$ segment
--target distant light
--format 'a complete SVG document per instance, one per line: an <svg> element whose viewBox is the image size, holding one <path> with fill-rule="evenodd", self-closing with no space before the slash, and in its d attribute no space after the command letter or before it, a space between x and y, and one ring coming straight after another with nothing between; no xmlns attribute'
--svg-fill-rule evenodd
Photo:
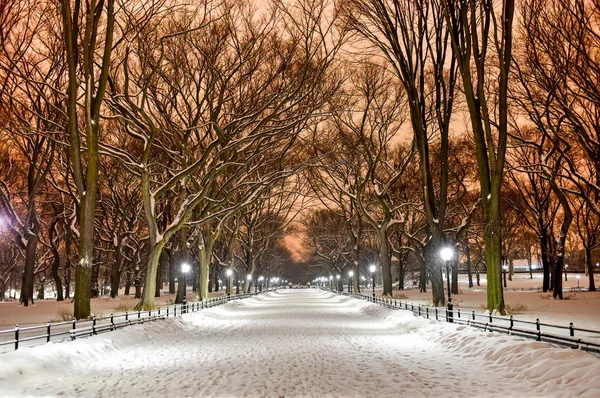
<svg viewBox="0 0 600 398"><path fill-rule="evenodd" d="M349 271L349 273L348 273L351 278L354 274L353 271Z"/></svg>
<svg viewBox="0 0 600 398"><path fill-rule="evenodd" d="M191 267L189 264L185 263L184 262L181 266L181 271L184 273L188 273L190 271Z"/></svg>
<svg viewBox="0 0 600 398"><path fill-rule="evenodd" d="M369 268L370 272L373 273L376 271L376 267L375 265L371 265Z"/></svg>
<svg viewBox="0 0 600 398"><path fill-rule="evenodd" d="M338 280L342 277L338 274L336 277Z"/></svg>
<svg viewBox="0 0 600 398"><path fill-rule="evenodd" d="M454 256L454 250L450 247L445 247L440 250L440 255L443 261L447 261L451 260Z"/></svg>
<svg viewBox="0 0 600 398"><path fill-rule="evenodd" d="M568 268L569 265L567 264L565 264L565 268Z"/></svg>
<svg viewBox="0 0 600 398"><path fill-rule="evenodd" d="M248 281L252 280L252 275L250 274L247 275L247 280L250 280Z"/></svg>
<svg viewBox="0 0 600 398"><path fill-rule="evenodd" d="M580 278L580 276L577 276L578 281Z"/></svg>
<svg viewBox="0 0 600 398"><path fill-rule="evenodd" d="M228 276L231 276L232 274L232 270L230 269L229 268L226 272L227 277Z"/></svg>
<svg viewBox="0 0 600 398"><path fill-rule="evenodd" d="M259 276L258 280L261 281L265 278L263 276Z"/></svg>
<svg viewBox="0 0 600 398"><path fill-rule="evenodd" d="M332 280L333 278L333 277L331 274L329 277L329 280Z"/></svg>

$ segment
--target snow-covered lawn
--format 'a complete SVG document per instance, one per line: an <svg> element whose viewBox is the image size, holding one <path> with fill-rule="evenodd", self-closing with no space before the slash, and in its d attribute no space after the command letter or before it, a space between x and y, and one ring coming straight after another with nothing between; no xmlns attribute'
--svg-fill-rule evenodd
<svg viewBox="0 0 600 398"><path fill-rule="evenodd" d="M21 306L18 300L0 302L0 330L4 330L14 328L17 323L21 327L45 324L47 321L58 322L72 319L73 309L73 304L71 299L60 302L53 300L35 300L34 305L27 307ZM124 312L124 308L133 308L140 301L132 295L128 296L122 295L113 299L106 297L102 297L91 299L91 307L92 313L99 317L108 317L111 313ZM157 306L163 306L174 302L176 294L164 294L160 297L155 299ZM225 292L213 292L208 295L212 297L225 295ZM196 294L192 292L187 292L189 301L195 299Z"/></svg>
<svg viewBox="0 0 600 398"><path fill-rule="evenodd" d="M517 309L515 318L534 321L537 317L543 322L569 327L569 321L574 323L575 327L600 330L600 291L592 292L564 292L565 300L555 300L551 298L552 292L545 293L527 290L542 286L541 274L534 274L534 279L529 279L529 274L515 274L512 281L508 281L507 289L504 293L505 301L512 309ZM466 275L460 274L459 279L459 288L460 294L453 296L454 307L467 311L483 312L487 299L485 275L481 275L481 286L469 289ZM409 289L402 291L394 290L394 296L400 300L415 304L430 305L432 301L430 288L427 292L422 293L417 289ZM569 274L567 282L562 281L566 286L576 288L578 275L580 276L580 286L588 288L587 278L584 274ZM372 289L368 288L361 287L361 293L371 295ZM377 288L376 292L379 297L383 291ZM527 291L518 291L514 289L524 289ZM600 285L600 280L596 285Z"/></svg>
<svg viewBox="0 0 600 398"><path fill-rule="evenodd" d="M173 319L131 327L87 339L23 349L0 355L0 396L87 396L113 397L122 395L156 397L174 396L277 397L313 396L318 397L374 397L378 396L429 397L584 396L597 397L600 393L600 359L585 352L552 347L548 344L477 331L470 328L416 318L410 312L389 310L369 303L320 291L295 289L278 291Z"/></svg>

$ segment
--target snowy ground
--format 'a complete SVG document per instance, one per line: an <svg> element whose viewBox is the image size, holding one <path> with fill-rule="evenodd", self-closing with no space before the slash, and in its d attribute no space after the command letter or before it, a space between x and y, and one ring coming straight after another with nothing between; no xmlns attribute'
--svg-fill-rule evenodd
<svg viewBox="0 0 600 398"><path fill-rule="evenodd" d="M514 314L516 319L531 320L538 318L543 322L566 326L573 322L575 327L600 330L600 291L592 292L564 292L565 300L552 300L552 292L543 293L529 290L540 288L542 284L542 274L534 274L534 279L529 279L529 274L515 274L512 281L508 281L504 296L506 304L517 310ZM467 276L460 274L459 279L459 288L460 294L452 296L455 308L480 313L484 311L487 299L485 275L481 275L481 286L476 286L472 289L468 288ZM418 289L410 289L402 291L394 290L394 296L403 301L410 303L425 305L432 305L431 290L421 294ZM568 287L577 288L577 276L580 276L580 286L588 288L587 275L574 273L568 275L568 281L563 283ZM361 293L366 294L371 294L372 289L361 287ZM376 289L377 296L381 295L381 289ZM599 279L596 285L600 285Z"/></svg>
<svg viewBox="0 0 600 398"><path fill-rule="evenodd" d="M156 397L165 396L286 397L306 396L325 397L374 397L379 396L436 397L531 397L600 396L600 359L585 352L552 347L547 344L416 318L410 312L388 310L369 303L320 291L318 290L284 290L230 303L181 318L134 326L88 339L23 349L0 355L0 396L87 396L110 397L124 395Z"/></svg>

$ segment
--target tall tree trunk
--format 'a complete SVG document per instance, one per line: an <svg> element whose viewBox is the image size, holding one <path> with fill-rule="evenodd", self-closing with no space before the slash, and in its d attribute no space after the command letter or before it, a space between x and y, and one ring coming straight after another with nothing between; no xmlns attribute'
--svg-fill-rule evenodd
<svg viewBox="0 0 600 398"><path fill-rule="evenodd" d="M130 290L132 282L132 276L131 271L128 270L126 273L126 278L124 295L127 296L131 295L130 294Z"/></svg>
<svg viewBox="0 0 600 398"><path fill-rule="evenodd" d="M592 252L591 248L587 247L585 249L585 260L586 266L589 271L588 273L589 287L589 291L596 291L595 285L594 274L594 268L592 258Z"/></svg>
<svg viewBox="0 0 600 398"><path fill-rule="evenodd" d="M163 263L159 260L157 268L156 281L156 285L155 292L154 294L155 298L159 298L161 294L162 284L163 281L162 276L162 268Z"/></svg>
<svg viewBox="0 0 600 398"><path fill-rule="evenodd" d="M445 305L446 301L444 293L444 286L442 274L446 266L440 256L440 251L443 246L442 238L439 236L433 236L426 245L424 249L425 253L425 262L429 270L428 274L429 274L432 287L432 299L434 306Z"/></svg>
<svg viewBox="0 0 600 398"><path fill-rule="evenodd" d="M114 298L118 297L118 293L120 285L121 273L122 254L121 249L121 243L115 249L114 262L111 271L110 284L111 288L110 297Z"/></svg>
<svg viewBox="0 0 600 398"><path fill-rule="evenodd" d="M52 275L56 288L57 297L57 301L64 301L63 288L62 281L59 274L60 264L60 255L58 251L55 247L52 248L53 256L53 260L51 269Z"/></svg>
<svg viewBox="0 0 600 398"><path fill-rule="evenodd" d="M199 247L198 255L199 267L199 273L198 280L199 278L198 300L200 301L208 299L209 287L210 265L211 253L209 253L206 247L203 245ZM214 273L214 282L218 292L218 275L216 271Z"/></svg>
<svg viewBox="0 0 600 398"><path fill-rule="evenodd" d="M92 267L91 274L90 296L90 298L96 298L98 297L100 292L98 280L99 278L100 264L97 262L95 262Z"/></svg>
<svg viewBox="0 0 600 398"><path fill-rule="evenodd" d="M556 299L563 299L562 283L562 279L561 275L564 268L565 248L566 240L572 219L572 214L569 202L564 191L558 187L557 183L554 180L550 181L551 186L559 201L563 212L563 219L556 242L555 253L555 263L554 267L555 271L553 298Z"/></svg>
<svg viewBox="0 0 600 398"><path fill-rule="evenodd" d="M164 238L161 241L151 244L151 247L147 263L147 267L144 287L140 303L137 304L136 309L148 310L155 308L155 302L154 298L156 286L156 279L159 261L165 243Z"/></svg>
<svg viewBox="0 0 600 398"><path fill-rule="evenodd" d="M37 233L34 232L29 238L27 242L25 260L25 266L22 275L22 283L20 301L26 307L30 304L34 304L34 272L36 260L37 246L38 240Z"/></svg>
<svg viewBox="0 0 600 398"><path fill-rule="evenodd" d="M388 239L387 228L384 227L379 230L380 255L380 259L382 270L383 292L383 296L393 296L392 287L391 260L390 253L391 253L389 241Z"/></svg>
<svg viewBox="0 0 600 398"><path fill-rule="evenodd" d="M550 267L549 248L549 238L547 233L545 230L541 230L540 247L542 264L543 270L543 284L542 288L543 292L547 292L550 287L550 271L551 265Z"/></svg>
<svg viewBox="0 0 600 398"><path fill-rule="evenodd" d="M458 259L454 258L451 263L451 269L452 281L451 285L452 293L455 294L459 294L458 283Z"/></svg>
<svg viewBox="0 0 600 398"><path fill-rule="evenodd" d="M505 307L503 293L501 256L502 248L500 218L501 220L500 207L500 197L495 200L490 200L487 218L486 239L486 250L487 284L487 309L490 311L497 311L503 315L505 311ZM493 191L499 196L500 192L499 188Z"/></svg>
<svg viewBox="0 0 600 398"><path fill-rule="evenodd" d="M473 281L471 265L471 257L469 241L467 239L465 248L466 262L466 269L468 276L468 284L469 288L473 288Z"/></svg>
<svg viewBox="0 0 600 398"><path fill-rule="evenodd" d="M170 248L166 250L167 252L169 264L169 294L175 294L176 292L175 282L176 276L176 264L175 257L173 254L173 250Z"/></svg>

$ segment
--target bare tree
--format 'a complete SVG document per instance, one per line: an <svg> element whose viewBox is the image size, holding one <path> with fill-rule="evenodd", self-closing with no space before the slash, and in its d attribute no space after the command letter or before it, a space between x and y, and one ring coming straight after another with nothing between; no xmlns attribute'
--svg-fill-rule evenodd
<svg viewBox="0 0 600 398"><path fill-rule="evenodd" d="M466 1L444 0L442 4L446 21L450 29L452 48L459 67L466 101L470 116L472 133L474 138L479 175L480 189L486 225L485 239L486 243L487 287L487 309L504 314L505 308L502 285L501 236L501 190L506 152L508 132L508 81L512 58L513 22L515 5L513 0L503 0L499 2L492 0L470 0ZM492 90L488 90L492 81L497 83L497 87Z"/></svg>

